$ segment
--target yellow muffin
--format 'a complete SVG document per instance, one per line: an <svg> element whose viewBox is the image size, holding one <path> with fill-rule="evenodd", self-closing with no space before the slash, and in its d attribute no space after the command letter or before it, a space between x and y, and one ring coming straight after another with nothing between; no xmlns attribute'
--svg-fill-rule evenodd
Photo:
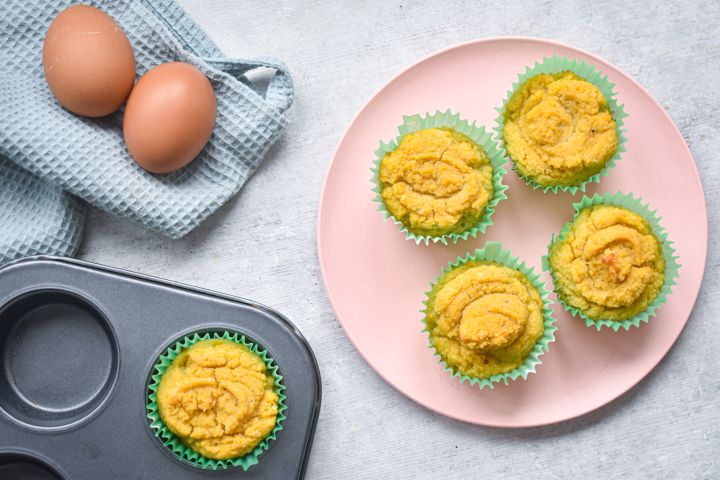
<svg viewBox="0 0 720 480"><path fill-rule="evenodd" d="M510 371L522 365L544 331L543 302L539 292L522 272L494 262L486 261L471 261L446 272L433 287L428 297L425 320L432 344L448 367L470 377L483 378Z"/></svg>
<svg viewBox="0 0 720 480"><path fill-rule="evenodd" d="M157 402L160 416L165 425L190 448L203 456L214 459L228 459L242 456L251 451L273 430L278 412L278 396L274 390L274 377L269 374L262 358L242 345L223 339L201 340L180 353L166 370L160 381L157 394Z"/></svg>
<svg viewBox="0 0 720 480"><path fill-rule="evenodd" d="M483 215L486 206L493 195L493 169L488 157L482 148L468 137L451 129L429 128L405 135L396 149L389 153L382 159L379 169L380 193L387 210L411 232L420 235L438 236L450 233L461 233L475 226Z"/></svg>
<svg viewBox="0 0 720 480"><path fill-rule="evenodd" d="M647 220L640 215L622 207L607 205L597 205L580 211L564 239L553 244L550 250L549 263L554 275L556 290L559 296L566 304L579 310L591 319L619 321L631 318L645 310L661 291L664 281L665 261L661 245Z"/></svg>
<svg viewBox="0 0 720 480"><path fill-rule="evenodd" d="M617 150L618 140L615 123L608 106L608 101L596 86L570 71L552 74L539 74L528 79L515 91L505 107L504 114L503 140L507 151L519 172L541 186L571 186L580 184L602 170Z"/></svg>

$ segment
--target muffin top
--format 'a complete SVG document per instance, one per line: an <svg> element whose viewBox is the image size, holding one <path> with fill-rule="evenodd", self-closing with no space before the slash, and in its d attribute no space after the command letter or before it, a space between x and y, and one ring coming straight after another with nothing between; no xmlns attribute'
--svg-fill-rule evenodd
<svg viewBox="0 0 720 480"><path fill-rule="evenodd" d="M543 186L568 185L578 185L600 171L617 150L618 141L615 122L609 109L607 100L596 86L571 72L561 72L553 74L539 74L528 79L516 90L506 105L504 113L504 125L502 133L505 146L520 173Z"/></svg>
<svg viewBox="0 0 720 480"><path fill-rule="evenodd" d="M646 219L632 211L621 207L608 205L598 205L581 210L563 241L556 242L551 248L549 262L553 271L558 292L565 303L580 310L589 318L597 320L603 319L616 321L628 319L640 313L653 301L660 291L664 282L665 261L661 245Z"/></svg>
<svg viewBox="0 0 720 480"><path fill-rule="evenodd" d="M274 390L274 378L269 374L263 359L245 347L229 340L210 339L200 341L183 351L175 358L162 377L158 388L157 399L160 416L165 425L190 448L206 457L216 459L228 459L242 456L254 449L274 428L278 411L278 397Z"/></svg>
<svg viewBox="0 0 720 480"><path fill-rule="evenodd" d="M537 290L523 273L503 265L487 261L475 261L461 265L444 274L433 287L429 295L426 312L426 322L432 343L448 366L466 375L478 378L486 378L496 374L507 372L521 365L544 331L542 298Z"/></svg>
<svg viewBox="0 0 720 480"><path fill-rule="evenodd" d="M382 158L379 170L380 192L387 210L412 233L435 236L450 233L462 233L477 224L493 194L492 166L484 150L468 137L451 129L431 128L404 135L397 148Z"/></svg>

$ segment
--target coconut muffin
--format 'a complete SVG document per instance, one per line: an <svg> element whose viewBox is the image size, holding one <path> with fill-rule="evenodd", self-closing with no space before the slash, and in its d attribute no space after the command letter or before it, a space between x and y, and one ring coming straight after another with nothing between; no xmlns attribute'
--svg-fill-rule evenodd
<svg viewBox="0 0 720 480"><path fill-rule="evenodd" d="M597 205L585 208L577 214L570 229L563 239L552 244L548 260L554 278L556 291L560 299L566 304L577 309L592 320L622 321L633 317L644 311L661 291L664 283L665 261L661 244L647 220L640 215L628 209L612 205Z"/></svg>
<svg viewBox="0 0 720 480"><path fill-rule="evenodd" d="M274 380L261 357L240 344L225 339L209 339L197 342L179 354L168 367L160 381L157 393L157 401L160 417L170 431L191 449L208 458L221 460L240 457L251 451L270 434L276 423L279 399L274 390Z"/></svg>
<svg viewBox="0 0 720 480"><path fill-rule="evenodd" d="M485 209L493 195L493 170L490 160L482 147L466 136L449 128L428 128L405 135L395 149L384 156L380 163L378 175L381 197L387 210L411 232L418 235L437 236L455 233L462 233L476 226L483 216Z"/></svg>
<svg viewBox="0 0 720 480"><path fill-rule="evenodd" d="M595 85L572 72L567 71L550 74L538 74L528 79L517 88L506 105L503 113L504 121L502 136L505 147L519 174L540 186L546 187L579 185L601 171L617 151L618 143L616 124L608 105L608 101Z"/></svg>
<svg viewBox="0 0 720 480"><path fill-rule="evenodd" d="M522 272L492 261L470 261L446 272L433 286L428 295L425 313L425 322L432 345L449 368L464 375L481 379L508 372L522 365L544 332L543 303L540 293Z"/></svg>

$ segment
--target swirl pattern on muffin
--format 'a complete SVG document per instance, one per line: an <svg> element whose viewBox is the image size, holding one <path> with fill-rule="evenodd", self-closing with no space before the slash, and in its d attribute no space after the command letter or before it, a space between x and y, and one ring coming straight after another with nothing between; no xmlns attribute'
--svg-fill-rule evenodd
<svg viewBox="0 0 720 480"><path fill-rule="evenodd" d="M597 87L574 73L569 71L552 74L538 74L523 82L513 94L505 107L502 135L507 152L519 173L542 186L571 186L580 184L601 171L617 150L618 140L615 121L609 108L607 100Z"/></svg>
<svg viewBox="0 0 720 480"><path fill-rule="evenodd" d="M191 449L208 458L225 459L240 457L253 450L275 427L278 411L278 396L274 390L274 381L262 359L242 345L224 339L208 339L195 343L177 356L161 378L157 394L157 400L160 416L167 427Z"/></svg>
<svg viewBox="0 0 720 480"><path fill-rule="evenodd" d="M590 319L620 321L633 317L645 310L661 291L664 281L665 261L661 244L647 220L637 213L622 207L607 205L598 205L581 210L576 217L570 230L563 240L553 244L550 249L549 264L553 271L557 292L565 303L579 310Z"/></svg>
<svg viewBox="0 0 720 480"><path fill-rule="evenodd" d="M527 356L544 332L543 313L543 302L540 294L527 277L519 271L497 263L488 261L472 261L459 266L445 273L432 288L428 296L426 319L431 343L447 366L465 375L482 378L511 371L524 363Z"/></svg>
<svg viewBox="0 0 720 480"><path fill-rule="evenodd" d="M421 235L442 235L450 233L461 233L475 226L481 218L488 203L493 195L493 168L487 155L481 147L465 135L448 128L428 128L404 135L397 148L385 155L379 166L380 194L388 211L411 232Z"/></svg>

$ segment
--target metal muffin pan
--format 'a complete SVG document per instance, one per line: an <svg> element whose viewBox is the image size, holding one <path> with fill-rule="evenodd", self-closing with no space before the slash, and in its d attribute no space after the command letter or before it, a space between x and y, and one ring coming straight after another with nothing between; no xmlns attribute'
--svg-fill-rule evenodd
<svg viewBox="0 0 720 480"><path fill-rule="evenodd" d="M138 274L76 260L47 257L36 257L15 262L0 269L0 478L57 478L68 480L112 478L191 479L202 477L256 479L300 479L304 476L320 408L321 384L317 363L310 347L297 329L282 315L264 306L246 300ZM215 471L202 470L178 460L151 431L145 410L149 374L159 355L178 338L195 331L224 329L237 331L268 350L284 379L287 409L283 428L256 465L245 471L239 468Z"/></svg>

